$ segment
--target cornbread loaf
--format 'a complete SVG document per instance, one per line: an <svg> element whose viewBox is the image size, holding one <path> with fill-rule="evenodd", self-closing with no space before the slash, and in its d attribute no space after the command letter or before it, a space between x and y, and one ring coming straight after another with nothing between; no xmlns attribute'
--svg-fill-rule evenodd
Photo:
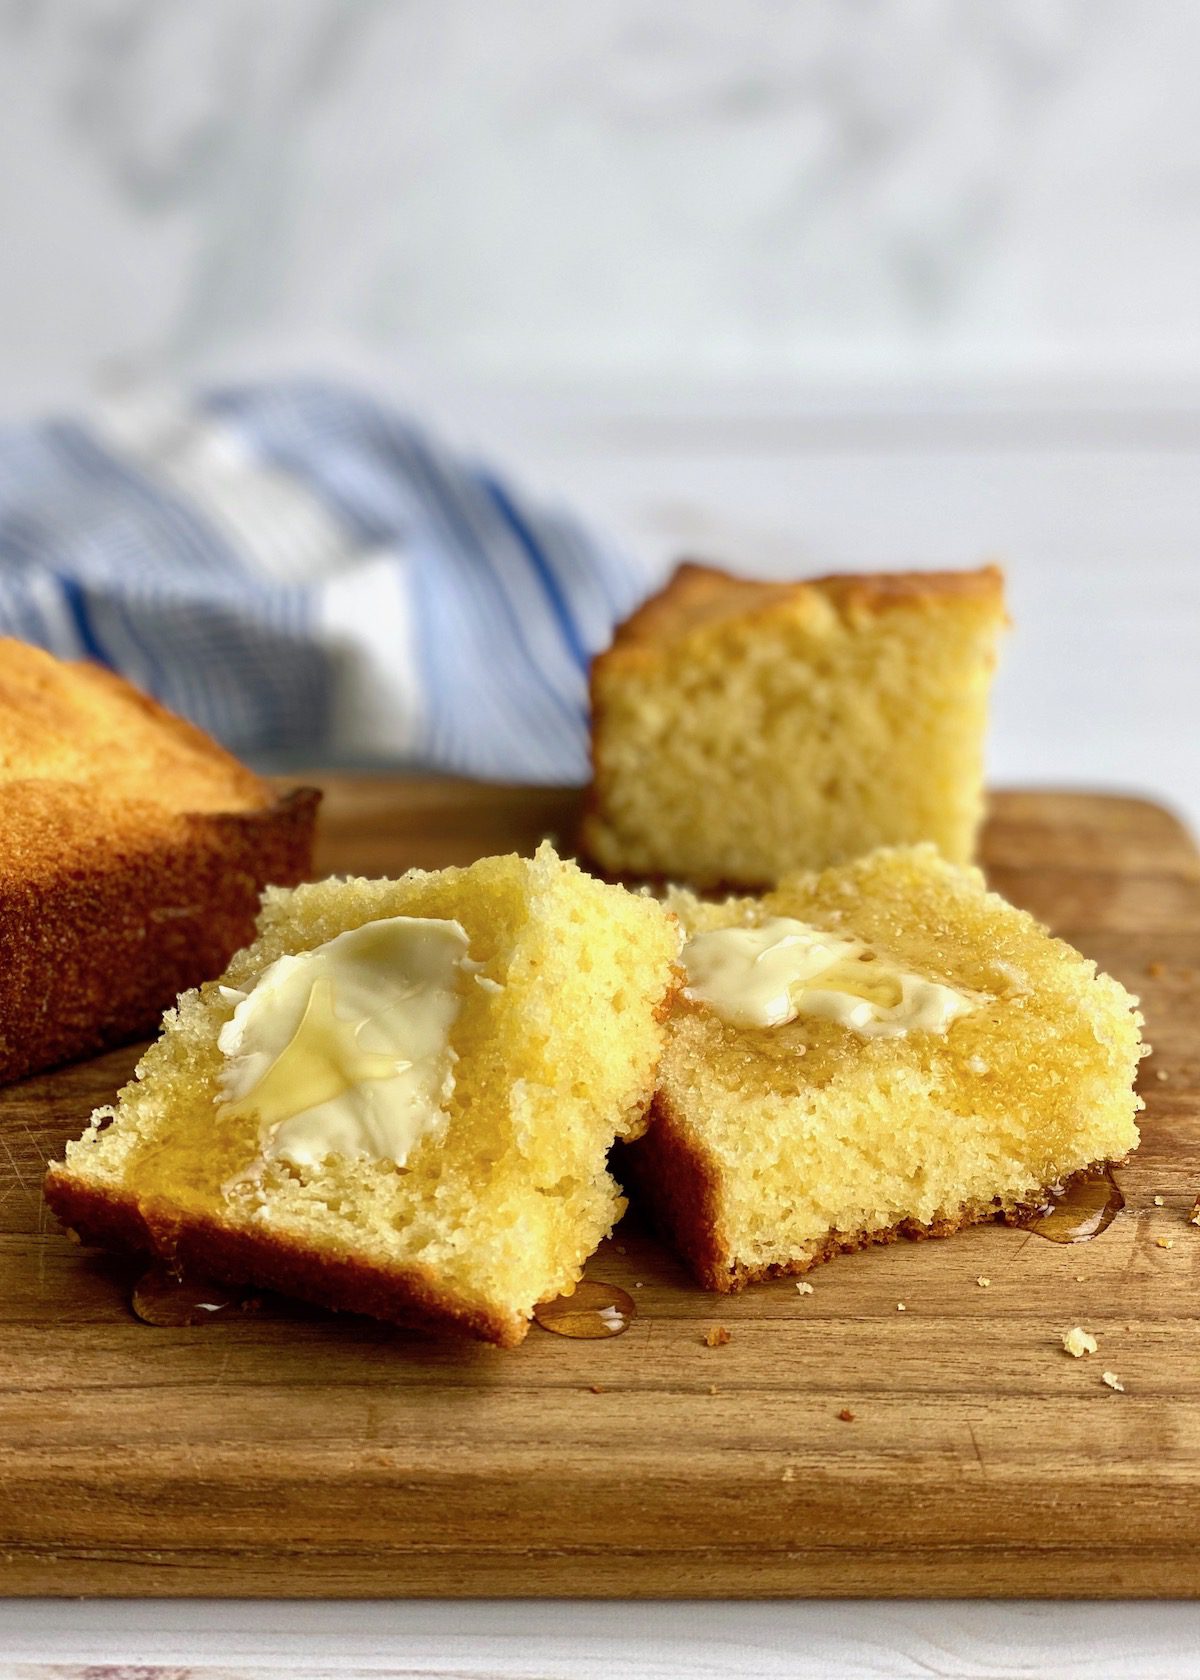
<svg viewBox="0 0 1200 1680"><path fill-rule="evenodd" d="M1000 570L823 577L809 582L773 584L738 579L708 567L684 564L663 591L621 625L611 649L595 661L591 677L593 781L580 839L585 852L608 874L685 880L699 887L770 885L791 869L826 867L881 846L932 840L951 862L970 861L983 808L983 745L989 684L1005 611Z"/></svg>
<svg viewBox="0 0 1200 1680"><path fill-rule="evenodd" d="M0 967L0 1082L150 1032L180 990L216 974L252 932L260 892L267 882L295 883L309 871L318 793L302 789L283 799L207 737L101 666L63 662L16 640L0 639L0 930L6 959Z"/></svg>
<svg viewBox="0 0 1200 1680"><path fill-rule="evenodd" d="M1098 1164L1123 1158L1138 1142L1133 1084L1142 1050L1136 1001L1115 980L985 887L979 872L950 865L925 846L878 851L851 865L789 878L765 898L706 903L681 890L667 896L687 935L682 961L690 977L674 1008L649 1130L617 1168L652 1210L704 1286L724 1292L775 1274L800 1272L838 1252L902 1236L937 1235L1038 1202L1046 1188ZM735 971L740 987L789 954L784 933L813 972L782 999L800 1012L772 1027L730 1023L730 998L719 989ZM736 970L719 969L708 932L747 929ZM814 951L791 924L805 924L826 947ZM896 1018L905 1014L934 1028L897 1030ZM770 933L777 943L765 958L753 954ZM769 973L756 1005L776 986Z"/></svg>
<svg viewBox="0 0 1200 1680"><path fill-rule="evenodd" d="M333 880L265 895L257 939L233 959L222 981L185 994L112 1110L102 1111L46 1178L46 1198L63 1221L87 1239L150 1251L173 1264L405 1324L464 1331L507 1346L523 1339L534 1304L574 1286L586 1260L626 1206L605 1165L614 1138L635 1136L644 1126L677 970L678 929L669 915L652 900L592 880L544 844L531 862L511 855L397 880ZM331 970L332 953L354 929L369 939L461 940L462 957L447 982L451 1003L423 1054L445 1056L425 1083L421 1124L388 1154L362 1131L334 1146L315 1106L328 1095L378 1124L391 1089L379 1068L326 1084L334 1057L303 1052L303 1073L277 1126L263 1123L281 1054L238 1105L223 1102L240 1011L297 980L307 1001L285 1028L292 1062L318 998L315 962L326 964L337 1031L352 1033L356 1057L366 1044L351 1001L364 969ZM377 971L380 992L363 1006L363 1023L384 1019L386 987L399 975L398 1008L414 1007L415 986L393 961ZM421 1066L413 1051L391 1064L392 1080ZM290 1158L278 1153L286 1125Z"/></svg>

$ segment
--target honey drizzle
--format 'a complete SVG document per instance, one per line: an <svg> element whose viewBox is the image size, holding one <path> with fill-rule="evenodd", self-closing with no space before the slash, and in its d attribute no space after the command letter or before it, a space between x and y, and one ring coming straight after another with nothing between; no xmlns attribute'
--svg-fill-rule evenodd
<svg viewBox="0 0 1200 1680"><path fill-rule="evenodd" d="M256 1311L259 1305L258 1297L196 1276L184 1276L160 1262L151 1266L134 1285L130 1302L133 1313L144 1323L157 1327L193 1327L208 1324L217 1318L230 1314Z"/></svg>
<svg viewBox="0 0 1200 1680"><path fill-rule="evenodd" d="M1062 1244L1072 1244L1094 1239L1106 1231L1126 1203L1110 1167L1100 1171L1076 1176L1063 1184L1050 1187L1043 1202L1014 1221L1019 1226L1047 1239Z"/></svg>
<svg viewBox="0 0 1200 1680"><path fill-rule="evenodd" d="M622 1334L629 1326L636 1314L636 1306L630 1295L617 1286L600 1281L584 1279L572 1292L536 1305L533 1316L540 1327L556 1334L576 1339L606 1339Z"/></svg>

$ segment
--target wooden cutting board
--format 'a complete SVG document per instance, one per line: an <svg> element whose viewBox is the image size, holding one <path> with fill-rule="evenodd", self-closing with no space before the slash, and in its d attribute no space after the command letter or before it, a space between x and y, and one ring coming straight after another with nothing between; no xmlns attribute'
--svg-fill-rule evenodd
<svg viewBox="0 0 1200 1680"><path fill-rule="evenodd" d="M1143 1066L1144 1146L1119 1177L1129 1205L1100 1239L1069 1247L999 1225L841 1258L815 1273L808 1297L785 1280L722 1299L696 1289L670 1254L628 1221L588 1266L590 1276L625 1286L639 1306L632 1328L611 1341L571 1341L535 1328L517 1352L431 1341L365 1321L273 1306L192 1329L149 1328L127 1305L138 1266L72 1246L40 1204L41 1166L129 1074L138 1052L128 1049L0 1092L0 1592L20 1594L353 1596L1178 1595L1200 1592L1200 1232L1186 1220L1200 1182L1200 859L1173 817L1141 801L1063 794L1000 794L984 847L990 879L1142 994L1156 1055ZM453 862L571 832L575 795L387 779L328 778L320 870L382 872ZM1068 1358L1059 1338L1078 1323L1101 1339L1095 1358ZM711 1327L728 1327L728 1345L704 1345ZM1103 1386L1104 1369L1119 1373L1125 1393Z"/></svg>

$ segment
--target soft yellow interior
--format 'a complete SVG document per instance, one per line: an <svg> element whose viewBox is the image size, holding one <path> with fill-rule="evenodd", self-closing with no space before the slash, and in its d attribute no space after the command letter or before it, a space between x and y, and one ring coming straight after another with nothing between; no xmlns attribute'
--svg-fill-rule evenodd
<svg viewBox="0 0 1200 1680"><path fill-rule="evenodd" d="M597 666L594 746L597 808L586 827L587 845L609 871L666 876L700 885L773 883L790 870L845 861L878 846L930 840L952 861L970 861L982 812L983 749L988 693L1003 605L997 593L949 593L869 613L844 610L814 591L766 610L719 619L658 643L621 648Z"/></svg>
<svg viewBox="0 0 1200 1680"><path fill-rule="evenodd" d="M276 957L313 947L368 920L397 915L458 919L470 938L470 955L503 990L467 984L450 1040L458 1058L446 1132L419 1142L403 1171L389 1163L331 1156L313 1170L260 1164L257 1116L216 1109L217 1035L233 1008L213 983L184 996L118 1101L116 1120L68 1147L69 1172L122 1191L169 1219L216 1216L227 1225L271 1229L325 1252L352 1255L386 1268L419 1262L462 1297L510 1315L526 1315L537 1301L570 1285L624 1206L604 1161L613 1138L636 1135L643 1125L664 1029L656 1018L674 978L677 928L655 902L595 882L544 845L532 862L510 855L435 873L414 872L397 881L350 879L267 892L255 942L232 960L223 982L246 990Z"/></svg>
<svg viewBox="0 0 1200 1680"><path fill-rule="evenodd" d="M710 904L677 890L666 900L688 932L784 914L863 941L899 966L982 997L982 1003L944 1032L868 1039L832 1022L801 1017L781 1028L730 1028L703 1007L679 999L660 1075L662 1098L714 1175L720 1243L731 1267L800 1269L830 1236L884 1231L909 1218L926 1224L971 1209L1016 1206L1057 1180L1094 1163L1122 1157L1138 1143L1133 1084L1141 1049L1135 998L1067 945L1050 937L1031 917L986 891L978 872L946 865L930 845L880 851L850 866L787 880L765 898Z"/></svg>

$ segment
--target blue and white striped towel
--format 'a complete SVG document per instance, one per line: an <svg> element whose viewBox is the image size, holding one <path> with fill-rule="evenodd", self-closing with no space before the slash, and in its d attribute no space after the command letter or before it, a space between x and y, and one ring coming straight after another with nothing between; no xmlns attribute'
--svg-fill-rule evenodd
<svg viewBox="0 0 1200 1680"><path fill-rule="evenodd" d="M587 662L654 581L632 559L562 513L531 506L483 466L450 453L379 401L331 384L293 382L213 391L185 405L159 395L122 398L85 423L58 421L0 429L0 630L70 658L91 657L111 666L243 755L333 762L387 760L494 779L567 782L585 778Z"/></svg>

